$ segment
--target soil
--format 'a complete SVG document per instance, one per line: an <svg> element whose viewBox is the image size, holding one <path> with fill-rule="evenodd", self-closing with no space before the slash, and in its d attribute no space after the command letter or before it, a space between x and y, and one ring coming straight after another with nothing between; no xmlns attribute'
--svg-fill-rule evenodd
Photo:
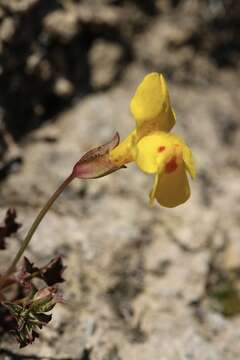
<svg viewBox="0 0 240 360"><path fill-rule="evenodd" d="M73 165L86 151L109 140L115 131L119 131L122 138L135 126L129 111L129 102L138 84L146 73L153 71L163 72L168 80L173 105L177 115L176 132L184 137L193 150L198 170L197 179L191 184L192 196L188 203L175 209L148 208L148 194L152 179L138 170L134 165L98 180L74 181L61 196L39 228L27 252L30 259L40 266L58 254L62 255L67 268L64 273L65 281L61 287L65 301L54 308L52 321L41 333L41 337L32 345L20 350L15 342L7 336L1 339L0 357L7 359L156 360L236 360L240 352L240 309L239 290L240 248L239 243L240 221L239 94L239 39L235 25L240 12L239 5L232 1L91 1L50 1L30 0L1 0L0 9L1 66L0 79L1 137L0 144L0 215L2 219L7 208L15 207L23 224L19 238L23 237L37 213L49 196L70 172ZM1 255L0 269L4 269L18 247L20 239L16 237ZM221 296L221 288L228 289L230 280L235 296L227 291Z"/></svg>

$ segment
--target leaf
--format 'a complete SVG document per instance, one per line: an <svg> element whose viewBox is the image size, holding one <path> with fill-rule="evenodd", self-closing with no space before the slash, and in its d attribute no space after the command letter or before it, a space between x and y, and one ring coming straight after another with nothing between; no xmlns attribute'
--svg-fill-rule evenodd
<svg viewBox="0 0 240 360"><path fill-rule="evenodd" d="M58 301L56 294L56 288L52 287L46 287L48 288L43 288L36 292L32 299L28 299L17 304L13 302L4 302L3 304L9 311L12 316L16 321L16 327L11 331L19 343L21 348L26 346L34 341L39 336L38 332L41 328L49 323L52 319L52 315L47 313L52 310Z"/></svg>
<svg viewBox="0 0 240 360"><path fill-rule="evenodd" d="M23 265L22 272L26 274L32 274L39 271L39 268L35 267L33 262L32 264L27 257L24 257L24 261Z"/></svg>
<svg viewBox="0 0 240 360"><path fill-rule="evenodd" d="M23 264L19 272L16 277L17 281L21 286L21 290L23 291L23 294L28 294L34 291L35 287L31 280L38 274L40 270L39 268L34 266L34 263L31 263L27 257L24 257L23 262Z"/></svg>
<svg viewBox="0 0 240 360"><path fill-rule="evenodd" d="M41 268L41 278L45 281L47 285L51 286L57 283L61 283L65 281L64 280L62 277L62 275L66 267L64 266L63 265L62 259L59 255L58 257L53 258L46 266Z"/></svg>
<svg viewBox="0 0 240 360"><path fill-rule="evenodd" d="M12 208L9 208L6 213L5 218L2 225L0 225L0 250L2 250L6 248L6 238L17 232L20 227L22 226L20 223L16 222L17 214L16 210Z"/></svg>
<svg viewBox="0 0 240 360"><path fill-rule="evenodd" d="M31 280L34 278L39 278L45 281L45 283L49 286L55 285L55 284L64 282L62 275L66 267L63 264L62 259L60 256L53 258L48 264L40 268L36 267L34 264L29 261L27 257L24 257L24 260L22 268L20 272L19 273L18 278L21 283L24 287L31 287Z"/></svg>
<svg viewBox="0 0 240 360"><path fill-rule="evenodd" d="M8 332L16 327L16 322L12 315L10 313L8 309L1 303L0 304L0 336L6 332Z"/></svg>

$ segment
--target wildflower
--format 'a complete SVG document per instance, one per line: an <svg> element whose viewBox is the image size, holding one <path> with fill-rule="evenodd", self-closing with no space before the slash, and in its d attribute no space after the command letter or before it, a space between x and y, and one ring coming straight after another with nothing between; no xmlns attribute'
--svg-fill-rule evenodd
<svg viewBox="0 0 240 360"><path fill-rule="evenodd" d="M191 152L189 148L180 137L170 133L170 131L175 124L175 115L171 105L170 99L166 82L162 74L152 73L145 77L138 87L130 103L130 109L136 123L136 128L119 144L119 134L115 135L111 142L89 151L77 162L73 169L72 178L77 177L83 179L95 178L107 175L123 167L130 162L135 162L138 167L146 173L155 174L154 184L150 194L150 204L153 204L155 199L163 206L168 207L175 207L185 202L190 196L190 189L187 175L187 171L193 179L195 176L195 167Z"/></svg>
<svg viewBox="0 0 240 360"><path fill-rule="evenodd" d="M149 73L143 80L138 87L135 94L132 99L130 105L130 109L136 123L136 128L129 134L127 138L120 143L115 149L110 152L111 159L116 165L120 166L132 161L134 160L131 151L132 143L138 141L143 137L154 131L164 131L169 132L175 123L175 115L171 105L166 82L162 74L154 73Z"/></svg>
<svg viewBox="0 0 240 360"><path fill-rule="evenodd" d="M115 165L120 167L130 162L134 161L141 170L147 173L155 174L154 184L150 194L150 204L153 204L155 199L163 206L168 207L175 207L185 202L190 196L190 189L187 176L188 171L193 179L196 173L191 151L181 138L169 132L175 124L175 115L171 105L166 83L163 75L155 73L148 74L139 86L131 101L130 108L133 116L136 122L136 128L117 146L110 151L110 159Z"/></svg>

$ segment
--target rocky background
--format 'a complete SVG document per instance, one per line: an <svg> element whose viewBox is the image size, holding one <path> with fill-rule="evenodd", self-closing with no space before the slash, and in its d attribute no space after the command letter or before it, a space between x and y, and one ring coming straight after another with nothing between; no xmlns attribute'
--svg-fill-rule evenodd
<svg viewBox="0 0 240 360"><path fill-rule="evenodd" d="M62 286L65 302L54 309L52 323L41 332L41 339L21 351L9 337L1 336L0 358L6 359L153 360L237 360L240 352L240 206L239 107L240 43L239 32L240 2L232 0L81 0L0 0L0 214L2 219L7 207L15 207L23 224L19 237L24 235L37 212L59 183L69 174L72 166L85 151L110 139L117 129L123 138L134 124L128 110L129 101L136 87L146 73L153 71L163 72L168 79L172 102L177 114L177 130L193 148L198 168L198 178L192 185L192 198L187 204L171 210L158 207L148 208L148 191L152 180L132 166L102 179L86 182L74 181L53 208L36 233L28 251L28 256L40 266L59 253L64 258L66 282ZM5 269L21 240L17 237L1 255L0 268Z"/></svg>

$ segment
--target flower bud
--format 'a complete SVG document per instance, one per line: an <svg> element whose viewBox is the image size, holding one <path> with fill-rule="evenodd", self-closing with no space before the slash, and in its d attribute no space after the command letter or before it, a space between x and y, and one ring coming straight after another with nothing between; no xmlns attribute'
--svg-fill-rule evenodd
<svg viewBox="0 0 240 360"><path fill-rule="evenodd" d="M86 153L75 165L73 169L73 175L78 178L83 179L92 179L102 177L120 169L126 166L117 167L111 160L109 154L112 149L113 149L119 144L120 138L118 133L116 133L111 141L105 144L91 150Z"/></svg>

